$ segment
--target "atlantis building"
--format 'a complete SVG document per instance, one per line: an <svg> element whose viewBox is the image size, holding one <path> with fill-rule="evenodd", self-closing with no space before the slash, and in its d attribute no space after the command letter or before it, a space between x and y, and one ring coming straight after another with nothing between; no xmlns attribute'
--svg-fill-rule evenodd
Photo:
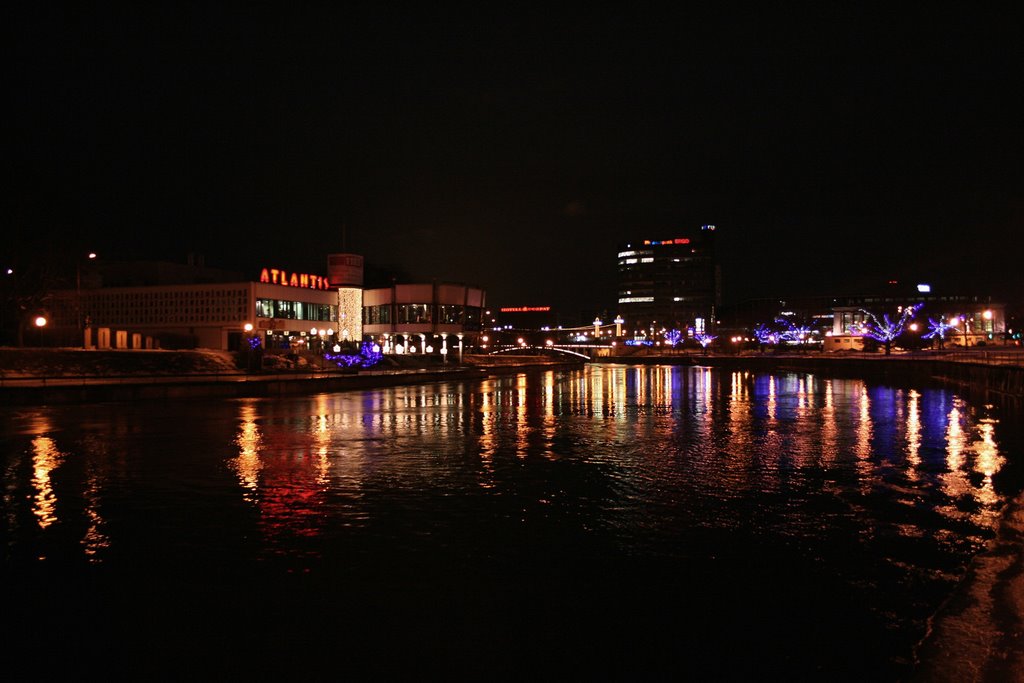
<svg viewBox="0 0 1024 683"><path fill-rule="evenodd" d="M275 264L261 268L257 280L247 280L238 273L210 268L191 261L188 265L157 262L129 262L100 264L75 290L57 290L51 297L45 345L65 345L115 349L182 348L240 349L246 337L257 336L265 348L305 348L312 336L361 337L361 330L339 317L339 297L349 283L350 277L336 284L324 275L289 270ZM348 319L361 323L358 300Z"/></svg>
<svg viewBox="0 0 1024 683"><path fill-rule="evenodd" d="M143 262L109 263L94 267L75 289L54 291L44 316L47 320L45 333L36 333L41 345L123 349L174 348L205 348L235 351L256 340L267 350L323 349L332 344L377 341L388 351L405 352L426 347L446 351L476 340L482 326L485 293L482 289L451 283L397 284L381 289L363 289L364 259L356 253L328 253L328 275L290 270L275 264L260 268L257 280L246 280L241 274L206 267L204 263L175 264Z"/></svg>
<svg viewBox="0 0 1024 683"><path fill-rule="evenodd" d="M704 225L698 230L664 239L649 239L621 245L618 252L618 313L624 321L624 334L628 336L658 335L661 330L676 329L682 331L704 332L714 329L716 313L721 301L720 268L716 260L714 240L715 225Z"/></svg>

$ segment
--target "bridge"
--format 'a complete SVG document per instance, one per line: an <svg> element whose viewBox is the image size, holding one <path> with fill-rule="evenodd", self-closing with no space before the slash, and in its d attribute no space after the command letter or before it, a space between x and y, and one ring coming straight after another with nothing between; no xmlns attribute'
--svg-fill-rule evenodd
<svg viewBox="0 0 1024 683"><path fill-rule="evenodd" d="M486 355L492 356L505 355L530 355L532 356L541 355L558 357L559 354L573 357L583 360L590 360L591 356L571 349L552 345L543 346L533 345L519 345L490 351Z"/></svg>

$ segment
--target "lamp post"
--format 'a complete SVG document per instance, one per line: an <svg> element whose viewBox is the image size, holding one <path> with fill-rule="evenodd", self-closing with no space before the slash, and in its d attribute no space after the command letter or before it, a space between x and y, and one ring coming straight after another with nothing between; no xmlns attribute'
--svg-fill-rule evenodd
<svg viewBox="0 0 1024 683"><path fill-rule="evenodd" d="M42 315L40 315L35 318L33 322L38 332L38 346L41 347L43 346L42 339L43 339L42 332L43 328L49 323L46 317Z"/></svg>
<svg viewBox="0 0 1024 683"><path fill-rule="evenodd" d="M86 322L82 312L81 277L81 271L82 261L76 258L76 315L78 332L82 343L83 349L89 345L86 343L85 334ZM86 260L93 260L97 258L97 254L93 252L89 252L86 256Z"/></svg>
<svg viewBox="0 0 1024 683"><path fill-rule="evenodd" d="M461 366L463 359L463 333L460 332L456 335L458 339L459 362Z"/></svg>
<svg viewBox="0 0 1024 683"><path fill-rule="evenodd" d="M319 331L319 339L318 358L321 372L323 372L325 367L325 357L327 346L326 342L333 334L333 329L327 329L321 328Z"/></svg>
<svg viewBox="0 0 1024 683"><path fill-rule="evenodd" d="M252 370L254 349L252 342L252 335L253 327L252 323L245 323L244 328L243 327L245 333L243 342L244 346L243 350L246 358L246 370L247 374Z"/></svg>

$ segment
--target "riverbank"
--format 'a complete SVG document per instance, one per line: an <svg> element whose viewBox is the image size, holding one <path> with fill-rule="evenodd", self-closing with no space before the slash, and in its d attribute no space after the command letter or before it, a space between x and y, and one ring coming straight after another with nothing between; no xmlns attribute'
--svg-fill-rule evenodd
<svg viewBox="0 0 1024 683"><path fill-rule="evenodd" d="M0 404L54 403L213 397L256 397L368 388L406 383L481 377L540 367L577 367L585 362L608 364L639 364L696 365L732 371L806 372L887 382L936 382L957 387L974 399L1020 407L1024 397L1024 352L899 355L860 354L855 356L825 354L691 355L683 354L567 359L546 356L466 355L460 363L425 357L388 357L381 365L367 370L318 365L314 359L295 358L287 370L249 372L240 368L234 353L209 350L174 351L152 350L0 349Z"/></svg>
<svg viewBox="0 0 1024 683"><path fill-rule="evenodd" d="M534 368L576 367L582 363L541 356L492 357L468 355L462 364L409 356L389 358L378 367L362 369L321 366L303 359L290 370L249 372L239 368L233 353L207 350L177 351L148 350L140 351L104 351L69 349L0 349L0 405L26 405L184 399L207 397L241 398L278 396L351 390L448 380L476 379Z"/></svg>

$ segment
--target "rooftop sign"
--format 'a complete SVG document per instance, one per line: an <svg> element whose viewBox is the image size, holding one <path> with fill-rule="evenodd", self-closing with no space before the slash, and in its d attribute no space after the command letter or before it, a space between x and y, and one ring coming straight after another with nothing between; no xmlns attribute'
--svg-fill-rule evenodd
<svg viewBox="0 0 1024 683"><path fill-rule="evenodd" d="M268 283L292 287L327 290L330 289L329 283L327 278L320 275L291 272L282 269L270 268L265 268L261 270L260 283Z"/></svg>
<svg viewBox="0 0 1024 683"><path fill-rule="evenodd" d="M656 241L654 240L644 240L643 245L660 245L683 244L689 244L690 240L687 238L673 238L675 239L661 240Z"/></svg>

